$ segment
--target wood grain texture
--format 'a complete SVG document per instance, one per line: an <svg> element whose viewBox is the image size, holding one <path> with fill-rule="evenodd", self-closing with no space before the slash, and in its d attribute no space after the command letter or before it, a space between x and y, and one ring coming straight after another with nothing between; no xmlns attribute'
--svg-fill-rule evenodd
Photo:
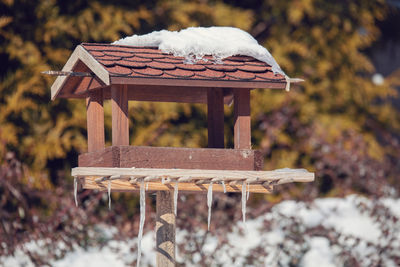
<svg viewBox="0 0 400 267"><path fill-rule="evenodd" d="M112 116L112 143L114 146L123 145L129 145L129 129L128 106L128 91L126 85L111 85L111 94Z"/></svg>
<svg viewBox="0 0 400 267"><path fill-rule="evenodd" d="M174 210L173 195L173 191L158 191L156 198L156 251L157 255L156 262L157 262L156 266L161 267L171 267L175 266L175 246L176 248L175 239L175 235L176 227Z"/></svg>
<svg viewBox="0 0 400 267"><path fill-rule="evenodd" d="M78 158L78 166L83 167L120 167L120 150L118 146L114 146L110 147L107 147L103 150L80 154Z"/></svg>
<svg viewBox="0 0 400 267"><path fill-rule="evenodd" d="M123 178L138 177L154 177L175 179L183 177L189 177L193 180L203 180L212 181L209 179L217 179L227 181L242 181L247 180L253 184L260 183L269 182L272 184L279 184L295 182L309 182L314 181L314 173L302 169L286 170L260 171L221 170L182 169L171 169L149 168L113 168L91 167L77 167L72 169L71 176L93 176L108 177L118 175Z"/></svg>
<svg viewBox="0 0 400 267"><path fill-rule="evenodd" d="M224 148L224 97L222 88L209 88L207 91L207 108L208 130L208 148Z"/></svg>
<svg viewBox="0 0 400 267"><path fill-rule="evenodd" d="M250 106L250 89L235 89L234 92L234 149L251 149L251 129Z"/></svg>
<svg viewBox="0 0 400 267"><path fill-rule="evenodd" d="M162 147L130 146L115 146L108 147L102 151L96 152L86 153L79 155L79 167L123 167L152 168L171 168L194 169L238 170L262 170L263 166L263 156L261 152L256 150L217 149L207 148L184 148Z"/></svg>
<svg viewBox="0 0 400 267"><path fill-rule="evenodd" d="M104 125L103 97L102 90L97 90L91 92L86 100L87 120L87 129L88 147L88 151L91 152L99 150L103 150L105 146Z"/></svg>
<svg viewBox="0 0 400 267"><path fill-rule="evenodd" d="M107 191L108 181L96 182L95 180L101 176L87 176L80 178L81 182L84 189L94 190ZM116 180L111 180L111 187L112 191L124 192L133 191L140 191L140 184L131 184L128 179L120 179ZM197 184L194 182L178 182L178 188L179 192L188 192L207 193L209 185L208 183L201 184ZM174 189L174 182L168 184L164 184L160 181L156 182L149 182L147 186L148 186L148 191L168 191ZM266 194L272 192L272 185L252 184L248 184L249 191L253 193L261 193ZM233 185L227 183L225 184L226 192L237 193L241 193L242 187L241 183ZM213 192L224 192L222 184L215 182L217 183L213 183Z"/></svg>

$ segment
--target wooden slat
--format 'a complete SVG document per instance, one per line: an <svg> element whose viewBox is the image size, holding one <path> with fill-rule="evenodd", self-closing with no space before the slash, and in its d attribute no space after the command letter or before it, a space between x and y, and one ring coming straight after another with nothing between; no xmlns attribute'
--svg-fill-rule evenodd
<svg viewBox="0 0 400 267"><path fill-rule="evenodd" d="M194 179L212 179L216 178L228 181L242 181L248 179L262 183L266 181L278 184L294 182L310 182L314 180L314 174L305 170L285 170L263 171L249 171L227 170L211 170L189 169L169 169L147 168L113 168L91 167L77 167L72 169L71 176L110 176L119 175L122 177L129 177L136 176L145 177L152 176L169 178L174 179L181 177L190 177Z"/></svg>
<svg viewBox="0 0 400 267"><path fill-rule="evenodd" d="M157 255L156 258L157 266L162 267L174 267L176 262L175 259L175 246L176 248L175 239L175 228L176 226L174 210L173 193L170 191L158 191L156 199L156 236L157 234L156 243L156 251Z"/></svg>
<svg viewBox="0 0 400 267"><path fill-rule="evenodd" d="M105 146L104 127L104 118L103 101L103 97L102 90L99 90L90 92L89 96L86 101L87 117L87 129L88 147L88 151L90 152L99 150L103 150Z"/></svg>
<svg viewBox="0 0 400 267"><path fill-rule="evenodd" d="M250 106L250 89L235 89L234 92L234 149L251 149L251 129Z"/></svg>
<svg viewBox="0 0 400 267"><path fill-rule="evenodd" d="M106 191L108 185L108 181L96 182L95 180L100 176L87 176L89 177L80 178L84 189ZM117 180L111 180L111 189L114 191L118 191L122 192L129 191L140 191L140 184L132 184L126 179L119 179ZM193 182L179 182L178 185L178 190L181 192L201 192L206 193L210 184L197 184ZM166 191L174 189L174 182L167 184L163 184L160 182L149 182L147 186L149 191ZM265 186L261 184L248 184L249 191L253 193L271 193L273 186ZM227 182L225 186L227 192L241 193L242 188L242 184L233 185L229 185ZM224 192L222 184L218 183L213 183L213 188L212 188L214 192Z"/></svg>
<svg viewBox="0 0 400 267"><path fill-rule="evenodd" d="M208 129L208 148L224 148L224 103L223 88L209 88L207 92L207 107Z"/></svg>
<svg viewBox="0 0 400 267"><path fill-rule="evenodd" d="M232 170L261 170L263 166L263 156L261 152L256 150L217 149L207 148L186 148L164 147L130 146L115 146L108 147L102 151L81 154L79 157L79 167L126 167L149 168L170 168L193 169L209 169Z"/></svg>
<svg viewBox="0 0 400 267"><path fill-rule="evenodd" d="M129 129L128 106L128 91L126 85L111 85L111 94L112 116L112 143L115 147L115 145L129 145Z"/></svg>

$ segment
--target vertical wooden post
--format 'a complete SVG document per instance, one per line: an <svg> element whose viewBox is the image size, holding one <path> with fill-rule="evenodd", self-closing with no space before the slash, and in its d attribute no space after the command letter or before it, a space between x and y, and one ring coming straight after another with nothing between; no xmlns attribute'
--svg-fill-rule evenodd
<svg viewBox="0 0 400 267"><path fill-rule="evenodd" d="M207 95L207 106L208 128L208 148L224 148L224 111L223 92L223 88L208 88Z"/></svg>
<svg viewBox="0 0 400 267"><path fill-rule="evenodd" d="M111 88L112 115L112 146L125 145L129 145L129 130L128 107L128 90L126 85L112 85Z"/></svg>
<svg viewBox="0 0 400 267"><path fill-rule="evenodd" d="M104 121L103 98L103 93L102 89L93 91L89 91L89 95L86 99L87 123L88 152L104 149L105 145L104 128Z"/></svg>
<svg viewBox="0 0 400 267"><path fill-rule="evenodd" d="M234 89L234 149L251 149L251 130L250 107L250 89Z"/></svg>
<svg viewBox="0 0 400 267"><path fill-rule="evenodd" d="M175 224L176 224L175 219L173 197L173 191L158 191L156 199L156 233L157 267L171 267L175 266Z"/></svg>

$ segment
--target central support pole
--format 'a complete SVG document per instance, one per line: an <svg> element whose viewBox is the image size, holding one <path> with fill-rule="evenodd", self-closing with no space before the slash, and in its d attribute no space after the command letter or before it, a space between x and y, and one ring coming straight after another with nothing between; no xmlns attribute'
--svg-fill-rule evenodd
<svg viewBox="0 0 400 267"><path fill-rule="evenodd" d="M111 88L112 117L112 145L114 146L125 145L129 145L129 130L128 107L128 90L126 85L112 85Z"/></svg>
<svg viewBox="0 0 400 267"><path fill-rule="evenodd" d="M171 191L158 191L156 199L156 239L157 267L171 267L175 266L175 238L176 224L174 211L173 192Z"/></svg>

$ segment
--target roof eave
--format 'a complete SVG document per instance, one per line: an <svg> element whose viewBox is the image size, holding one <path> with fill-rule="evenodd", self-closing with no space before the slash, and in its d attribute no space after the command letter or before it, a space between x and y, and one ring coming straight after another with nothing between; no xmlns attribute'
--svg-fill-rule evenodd
<svg viewBox="0 0 400 267"><path fill-rule="evenodd" d="M109 73L90 53L79 44L75 49L61 71L73 71L74 68L79 60L83 62L105 85L110 85L110 77ZM54 100L60 93L68 78L68 76L58 76L57 78L51 87L51 99Z"/></svg>
<svg viewBox="0 0 400 267"><path fill-rule="evenodd" d="M257 88L280 89L285 89L286 81L254 81L250 80L244 81L220 80L188 79L170 79L162 78L134 77L136 78L121 76L111 76L109 81L113 84L120 84L143 85L147 85L151 86L160 85L170 86L189 87L202 87L211 88L215 87L228 88L245 88L250 89Z"/></svg>

